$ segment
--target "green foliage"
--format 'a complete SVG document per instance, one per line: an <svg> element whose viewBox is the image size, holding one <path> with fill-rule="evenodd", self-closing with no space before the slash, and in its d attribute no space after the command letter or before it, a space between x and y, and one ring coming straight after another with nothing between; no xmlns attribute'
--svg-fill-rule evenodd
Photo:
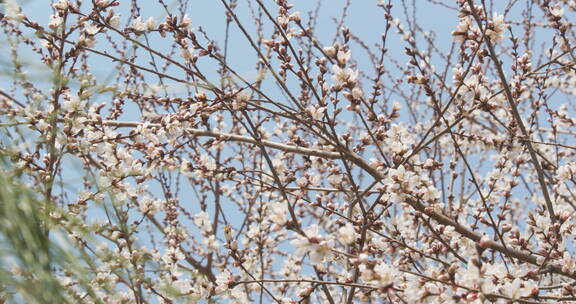
<svg viewBox="0 0 576 304"><path fill-rule="evenodd" d="M87 297L94 298L94 294L90 289L81 266L73 248L64 238L58 238L58 231L50 232L50 221L45 210L50 210L49 204L38 198L31 189L25 187L0 158L0 303L8 302L43 303L78 303ZM74 290L63 285L56 273L65 274L73 274L83 286L75 286Z"/></svg>

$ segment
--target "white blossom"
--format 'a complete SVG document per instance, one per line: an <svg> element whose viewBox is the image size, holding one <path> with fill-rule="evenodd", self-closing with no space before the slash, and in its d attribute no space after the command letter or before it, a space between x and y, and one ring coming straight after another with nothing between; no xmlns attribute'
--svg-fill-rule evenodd
<svg viewBox="0 0 576 304"><path fill-rule="evenodd" d="M378 284L381 286L389 286L394 284L398 279L398 270L394 267L393 266L383 262L378 264L378 265L374 267L374 273L377 275L378 279Z"/></svg>
<svg viewBox="0 0 576 304"><path fill-rule="evenodd" d="M571 163L559 167L557 171L557 177L560 181L564 181L568 180L572 178L576 172L576 165L573 164L575 163Z"/></svg>
<svg viewBox="0 0 576 304"><path fill-rule="evenodd" d="M317 225L313 225L308 227L304 230L306 236L298 235L295 240L291 241L291 243L295 248L295 255L302 256L308 253L310 254L310 261L313 263L318 263L332 256L333 240L328 237L322 236L319 231L319 227Z"/></svg>
<svg viewBox="0 0 576 304"><path fill-rule="evenodd" d="M221 293L229 290L230 286L230 284L234 282L234 279L231 274L228 270L225 270L221 272L216 276L216 291L217 293Z"/></svg>
<svg viewBox="0 0 576 304"><path fill-rule="evenodd" d="M55 29L59 27L63 22L63 18L59 16L56 14L50 16L48 26L53 29Z"/></svg>
<svg viewBox="0 0 576 304"><path fill-rule="evenodd" d="M70 5L68 1L69 0L60 0L52 4L54 9L63 11L67 9L68 9L69 5Z"/></svg>
<svg viewBox="0 0 576 304"><path fill-rule="evenodd" d="M120 25L120 15L114 14L109 20L109 24L114 28L118 28Z"/></svg>
<svg viewBox="0 0 576 304"><path fill-rule="evenodd" d="M338 230L338 240L342 242L343 244L348 245L349 245L355 242L358 237L358 235L355 230L354 226L350 223L346 223L346 225L345 225Z"/></svg>
<svg viewBox="0 0 576 304"><path fill-rule="evenodd" d="M534 287L533 284L527 281L522 281L519 277L510 282L506 283L503 288L503 293L507 296L514 300L518 300L522 298L522 297L526 297L530 295Z"/></svg>
<svg viewBox="0 0 576 304"><path fill-rule="evenodd" d="M498 43L503 39L505 30L508 28L508 24L505 23L503 15L496 13L493 15L492 24L492 28L490 28L486 31L486 35L494 42Z"/></svg>
<svg viewBox="0 0 576 304"><path fill-rule="evenodd" d="M348 51L338 50L337 55L337 59L339 63L339 64L344 65L348 62L351 56L351 52L349 49Z"/></svg>
<svg viewBox="0 0 576 304"><path fill-rule="evenodd" d="M307 110L314 120L322 120L325 110L326 112L326 107L317 107L309 106Z"/></svg>
<svg viewBox="0 0 576 304"><path fill-rule="evenodd" d="M358 71L355 71L349 68L341 68L337 65L333 65L332 70L333 74L332 79L334 83L335 88L341 89L343 87L350 85L355 85L358 74Z"/></svg>
<svg viewBox="0 0 576 304"><path fill-rule="evenodd" d="M146 29L147 31L151 31L155 29L157 24L156 19L155 21L154 17L150 17L145 21Z"/></svg>
<svg viewBox="0 0 576 304"><path fill-rule="evenodd" d="M143 21L142 22L142 17L139 16L132 21L131 27L137 32L146 32L148 29L147 23Z"/></svg>
<svg viewBox="0 0 576 304"><path fill-rule="evenodd" d="M559 2L557 5L551 7L549 11L552 16L559 18L563 16L564 12L564 10L562 6L561 6Z"/></svg>
<svg viewBox="0 0 576 304"><path fill-rule="evenodd" d="M206 233L208 233L212 231L212 224L209 218L209 214L203 211L194 216L194 224L200 228Z"/></svg>
<svg viewBox="0 0 576 304"><path fill-rule="evenodd" d="M100 31L100 27L98 25L94 24L87 24L89 25L85 25L84 28L85 33L89 35L94 35Z"/></svg>

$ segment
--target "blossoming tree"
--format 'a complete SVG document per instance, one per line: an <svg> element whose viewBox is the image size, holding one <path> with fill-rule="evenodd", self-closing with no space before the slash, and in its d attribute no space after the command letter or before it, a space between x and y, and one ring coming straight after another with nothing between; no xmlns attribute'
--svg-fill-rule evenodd
<svg viewBox="0 0 576 304"><path fill-rule="evenodd" d="M576 262L573 231L576 223L576 136L574 0L489 1L479 0L381 1L369 4L378 17L368 39L355 33L353 1L315 1L294 5L285 0L219 0L222 38L187 15L187 10L202 10L202 5L188 1L60 0L52 2L46 21L36 20L15 2L4 0L0 20L4 75L0 80L1 223L4 245L15 247L1 263L0 294L3 300L47 303L544 303L576 302ZM421 4L453 17L451 30L430 31L417 12ZM341 6L331 25L319 21L326 6ZM251 75L238 68L253 59ZM154 5L155 17L144 14L144 6Z"/></svg>

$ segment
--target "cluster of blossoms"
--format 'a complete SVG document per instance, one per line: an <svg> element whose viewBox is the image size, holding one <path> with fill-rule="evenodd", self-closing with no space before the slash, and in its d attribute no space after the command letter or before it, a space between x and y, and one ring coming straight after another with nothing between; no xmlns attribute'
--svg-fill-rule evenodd
<svg viewBox="0 0 576 304"><path fill-rule="evenodd" d="M477 24L477 20L487 20L487 19L481 6L476 6L472 8L467 1L459 1L462 5L459 16L460 21L457 26L455 31L452 32L456 42L463 43L469 40L473 42L478 42L477 40L482 37L485 36L494 43L500 43L503 39L508 25L505 21L503 15L495 13L493 15L486 25L486 28L482 28Z"/></svg>
<svg viewBox="0 0 576 304"><path fill-rule="evenodd" d="M309 12L284 0L264 1L219 0L225 37L220 41L209 26L195 23L196 8L181 0L173 7L162 1L54 1L45 25L31 19L14 0L6 0L0 15L0 41L6 41L10 61L0 61L14 76L0 78L0 157L9 159L14 176L28 183L43 203L50 222L85 258L82 273L69 270L65 264L52 270L67 298L86 303L362 303L567 303L576 301L575 200L576 170L575 37L571 19L576 11L575 1L488 1L457 0L454 5L425 0L417 3L454 14L453 29L434 33L416 19L416 7L384 0L374 4L376 38L363 36L352 20L357 12L352 0L343 4L333 39L327 39L321 9ZM7 270L16 278L39 279L22 267ZM434 42L438 36L453 37L452 48ZM150 5L166 15L161 18L144 15ZM48 84L34 78L42 73L53 76ZM244 72L248 60L254 60L254 74ZM243 23L246 16L254 17L256 25ZM38 62L43 70L32 73Z"/></svg>

